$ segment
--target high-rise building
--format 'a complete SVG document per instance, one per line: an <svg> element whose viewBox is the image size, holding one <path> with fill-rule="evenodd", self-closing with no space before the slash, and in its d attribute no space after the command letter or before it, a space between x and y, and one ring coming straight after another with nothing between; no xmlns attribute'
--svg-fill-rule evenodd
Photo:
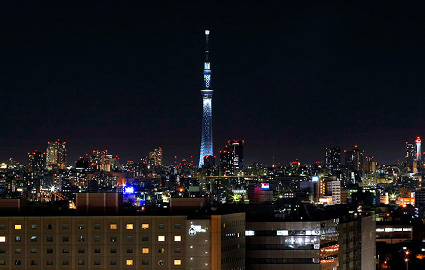
<svg viewBox="0 0 425 270"><path fill-rule="evenodd" d="M356 144L353 149L350 151L348 151L344 150L345 154L345 159L346 165L347 167L356 171L363 171L364 169L364 160L363 158L364 150L360 150Z"/></svg>
<svg viewBox="0 0 425 270"><path fill-rule="evenodd" d="M416 140L415 139L416 147L416 161L421 161L421 140L419 136L418 136Z"/></svg>
<svg viewBox="0 0 425 270"><path fill-rule="evenodd" d="M204 157L208 155L214 156L213 151L212 126L212 99L213 91L210 87L211 83L211 66L209 60L209 48L208 46L210 30L205 30L206 42L206 48L205 52L206 56L206 60L204 63L204 88L201 92L203 101L203 114L202 118L201 141L200 154L199 163L199 167L202 167L204 164Z"/></svg>
<svg viewBox="0 0 425 270"><path fill-rule="evenodd" d="M48 142L48 145L46 153L46 165L51 168L55 167L57 168L64 169L66 165L66 142L59 139L57 141L53 142Z"/></svg>
<svg viewBox="0 0 425 270"><path fill-rule="evenodd" d="M149 153L149 158L151 161L152 159L155 166L162 166L162 148L160 147L156 149Z"/></svg>
<svg viewBox="0 0 425 270"><path fill-rule="evenodd" d="M227 146L228 149L232 150L233 156L232 164L234 169L237 170L241 170L243 167L244 151L244 140L229 140Z"/></svg>
<svg viewBox="0 0 425 270"><path fill-rule="evenodd" d="M222 175L235 175L237 171L242 170L243 166L243 154L244 140L229 140L227 144L224 149L220 151L220 169Z"/></svg>
<svg viewBox="0 0 425 270"><path fill-rule="evenodd" d="M413 163L416 159L416 150L414 145L410 143L406 142L406 149L405 162L405 166L411 170L413 170Z"/></svg>
<svg viewBox="0 0 425 270"><path fill-rule="evenodd" d="M40 152L36 150L35 152L28 153L29 162L28 167L29 172L43 171L46 165L46 153L44 152Z"/></svg>
<svg viewBox="0 0 425 270"><path fill-rule="evenodd" d="M340 167L341 163L341 152L339 147L335 147L333 148L326 148L325 151L325 165L328 169L333 170L337 169Z"/></svg>

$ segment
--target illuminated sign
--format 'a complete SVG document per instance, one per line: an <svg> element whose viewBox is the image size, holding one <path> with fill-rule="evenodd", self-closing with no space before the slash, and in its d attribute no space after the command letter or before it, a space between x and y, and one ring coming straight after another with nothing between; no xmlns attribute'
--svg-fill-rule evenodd
<svg viewBox="0 0 425 270"><path fill-rule="evenodd" d="M246 190L233 190L231 191L235 194L242 194L246 193Z"/></svg>
<svg viewBox="0 0 425 270"><path fill-rule="evenodd" d="M133 194L134 192L134 187L132 186L128 186L124 188L124 193L127 194Z"/></svg>
<svg viewBox="0 0 425 270"><path fill-rule="evenodd" d="M269 184L267 183L261 183L261 189L269 189Z"/></svg>
<svg viewBox="0 0 425 270"><path fill-rule="evenodd" d="M319 177L317 176L313 176L312 178L312 182L318 182L319 181Z"/></svg>
<svg viewBox="0 0 425 270"><path fill-rule="evenodd" d="M201 232L205 233L206 231L206 229L203 229L201 225L191 225L189 229L189 235L196 235L196 233L200 233Z"/></svg>

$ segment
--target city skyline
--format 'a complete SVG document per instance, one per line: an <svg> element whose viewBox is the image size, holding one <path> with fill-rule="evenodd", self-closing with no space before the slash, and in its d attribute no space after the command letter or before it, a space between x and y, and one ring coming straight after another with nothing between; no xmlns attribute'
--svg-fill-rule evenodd
<svg viewBox="0 0 425 270"><path fill-rule="evenodd" d="M256 162L271 164L274 160L285 164L297 158L306 163L324 160L324 148L339 146L342 150L351 148L356 144L377 158L380 163L394 164L403 160L405 140L411 143L425 132L422 122L424 111L414 101L423 99L424 39L422 34L420 2L403 3L333 4L312 3L308 8L301 4L286 2L267 6L251 3L233 3L225 7L204 4L186 5L171 4L167 7L137 4L120 5L107 1L99 5L70 2L69 6L51 5L44 6L36 1L19 6L14 3L2 3L0 56L2 60L1 85L3 96L0 103L4 111L0 136L0 157L2 162L12 157L25 164L27 152L46 151L46 142L61 138L68 142L69 160L73 163L79 156L97 149L107 149L125 159L139 159L158 146L164 149L164 164L171 164L174 157L198 156L201 123L199 90L202 86L203 37L204 29L210 29L214 35L211 52L214 59L214 89L218 91L215 96L213 131L214 144L220 148L230 139L246 140L245 163Z"/></svg>

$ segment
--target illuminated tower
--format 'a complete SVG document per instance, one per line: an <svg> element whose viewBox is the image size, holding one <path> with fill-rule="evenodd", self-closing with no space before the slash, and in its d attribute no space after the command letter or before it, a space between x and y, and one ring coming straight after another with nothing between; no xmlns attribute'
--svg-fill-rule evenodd
<svg viewBox="0 0 425 270"><path fill-rule="evenodd" d="M205 29L206 43L206 48L205 52L206 56L206 59L204 63L204 88L201 92L203 101L203 114L202 119L201 142L199 163L199 167L203 166L204 162L204 157L208 155L213 156L213 151L212 128L212 99L213 91L210 87L211 81L211 68L210 63L208 58L209 54L209 49L208 44L210 31Z"/></svg>
<svg viewBox="0 0 425 270"><path fill-rule="evenodd" d="M416 161L421 161L421 140L419 136L418 136L416 140L415 139L416 147Z"/></svg>

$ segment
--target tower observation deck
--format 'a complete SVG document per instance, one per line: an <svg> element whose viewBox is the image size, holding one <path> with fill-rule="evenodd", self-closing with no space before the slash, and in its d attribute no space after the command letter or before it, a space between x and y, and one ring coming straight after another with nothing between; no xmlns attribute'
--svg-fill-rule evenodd
<svg viewBox="0 0 425 270"><path fill-rule="evenodd" d="M205 51L206 59L204 63L203 79L204 81L204 89L201 91L203 103L203 110L202 121L201 138L200 155L199 162L199 167L202 167L204 164L204 157L208 155L213 156L213 150L212 127L212 99L213 91L210 87L211 83L211 66L209 60L209 30L205 30L206 44L206 49Z"/></svg>

